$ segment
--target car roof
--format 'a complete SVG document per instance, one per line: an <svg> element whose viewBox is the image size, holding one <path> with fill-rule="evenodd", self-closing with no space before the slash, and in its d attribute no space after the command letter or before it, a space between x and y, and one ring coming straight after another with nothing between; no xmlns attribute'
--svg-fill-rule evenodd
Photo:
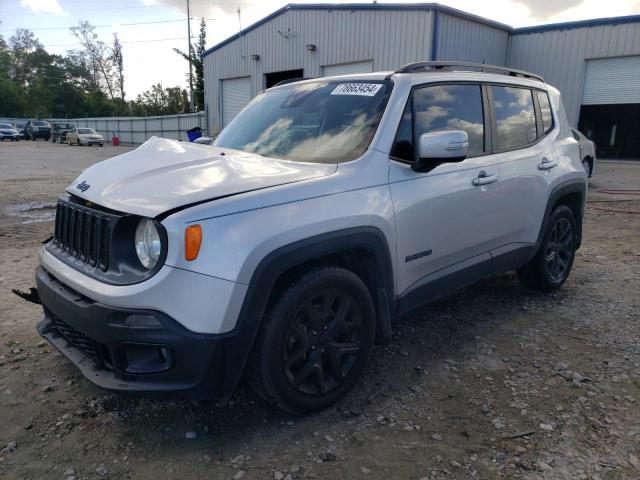
<svg viewBox="0 0 640 480"><path fill-rule="evenodd" d="M408 78L412 85L427 83L448 82L456 81L467 82L480 82L504 84L542 89L547 90L548 86L546 83L536 78L506 75L502 73L496 73L490 72L447 70L443 69L441 70L430 70L407 73L397 73L393 71L384 71L368 73L350 74L336 76L312 78L289 83L284 85L271 87L273 89L299 84L316 82L320 80L341 81L381 81L396 78Z"/></svg>

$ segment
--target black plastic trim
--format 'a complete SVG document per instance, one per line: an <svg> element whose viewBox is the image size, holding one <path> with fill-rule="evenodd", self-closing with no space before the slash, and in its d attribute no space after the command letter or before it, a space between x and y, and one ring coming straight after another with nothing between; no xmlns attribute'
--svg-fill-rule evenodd
<svg viewBox="0 0 640 480"><path fill-rule="evenodd" d="M376 305L384 304L378 311L377 333L381 335L377 339L377 343L384 343L390 334L390 313L395 311L394 277L390 253L384 234L376 227L355 227L310 237L279 248L265 257L254 270L237 322L228 343L229 351L233 353L230 359L237 366L226 379L226 384L222 387L222 391L233 391L239 380L252 348L275 283L279 276L288 270L309 261L358 247L366 249L372 253L377 262L376 281L379 290L383 291L385 299L373 294Z"/></svg>
<svg viewBox="0 0 640 480"><path fill-rule="evenodd" d="M586 199L587 185L585 181L578 179L572 179L564 182L554 187L549 196L540 230L536 242L536 246L540 246L546 224L555 204L562 198L568 195L576 193L580 195L581 201L581 205L580 218L576 219L577 232L578 236L576 250L580 248L582 239L582 223L584 216L584 211ZM536 254L534 253L531 258Z"/></svg>
<svg viewBox="0 0 640 480"><path fill-rule="evenodd" d="M234 351L230 348L233 338L231 334L211 335L191 332L167 315L154 310L119 308L106 306L81 295L60 282L42 267L38 267L36 274L37 288L45 310L44 318L38 324L38 332L78 367L89 380L103 388L120 392L154 394L165 397L214 399L223 404L231 397L235 384L227 381L229 375L236 379L239 375L240 365L235 362ZM122 349L128 344L162 346L170 348L172 353L172 365L168 370L157 373L128 373L123 362ZM109 361L98 365L81 350L68 342L56 327L53 317L97 344L108 353ZM161 327L136 328L125 325L124 320L131 314L152 315L161 323Z"/></svg>
<svg viewBox="0 0 640 480"><path fill-rule="evenodd" d="M420 306L433 301L488 276L492 274L492 258L489 252L470 258L423 277L419 280L398 298L397 314L402 315Z"/></svg>

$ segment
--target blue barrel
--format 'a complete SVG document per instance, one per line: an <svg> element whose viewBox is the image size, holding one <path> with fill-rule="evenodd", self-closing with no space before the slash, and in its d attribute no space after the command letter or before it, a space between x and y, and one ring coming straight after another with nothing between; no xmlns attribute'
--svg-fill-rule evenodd
<svg viewBox="0 0 640 480"><path fill-rule="evenodd" d="M187 134L189 142L194 142L198 137L199 139L202 135L202 133L200 129L194 130L196 129L191 129L193 130L187 131Z"/></svg>

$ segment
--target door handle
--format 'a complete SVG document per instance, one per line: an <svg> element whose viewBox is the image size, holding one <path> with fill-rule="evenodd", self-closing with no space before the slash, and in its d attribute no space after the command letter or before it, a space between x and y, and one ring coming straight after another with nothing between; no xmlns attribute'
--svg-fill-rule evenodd
<svg viewBox="0 0 640 480"><path fill-rule="evenodd" d="M481 171L478 176L472 180L472 184L475 186L481 186L490 184L498 181L498 176L496 175L488 176L485 171Z"/></svg>
<svg viewBox="0 0 640 480"><path fill-rule="evenodd" d="M538 169L541 170L549 170L557 166L558 165L557 161L553 161L546 159L548 158L543 158L541 163L539 164L538 165Z"/></svg>

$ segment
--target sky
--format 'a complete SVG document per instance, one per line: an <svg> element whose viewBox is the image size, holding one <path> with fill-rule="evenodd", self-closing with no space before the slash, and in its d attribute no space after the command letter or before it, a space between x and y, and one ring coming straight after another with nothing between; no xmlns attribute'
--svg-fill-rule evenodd
<svg viewBox="0 0 640 480"><path fill-rule="evenodd" d="M127 99L131 99L154 84L160 82L166 87L187 85L188 63L174 52L173 48L187 49L186 0L0 0L0 34L7 40L18 27L32 30L50 53L61 54L77 46L69 28L84 19L96 26L99 37L109 45L116 31L123 43L125 86ZM594 18L640 14L640 0L439 0L438 3L459 9L516 27ZM197 37L200 18L205 18L207 25L207 47L212 46L237 33L240 25L244 28L290 2L279 0L191 0L192 36ZM322 0L294 0L290 3L322 3ZM380 0L379 3L394 3L394 0ZM346 3L372 3L357 0ZM413 3L412 0L398 0L404 3ZM240 8L240 19L237 12Z"/></svg>

